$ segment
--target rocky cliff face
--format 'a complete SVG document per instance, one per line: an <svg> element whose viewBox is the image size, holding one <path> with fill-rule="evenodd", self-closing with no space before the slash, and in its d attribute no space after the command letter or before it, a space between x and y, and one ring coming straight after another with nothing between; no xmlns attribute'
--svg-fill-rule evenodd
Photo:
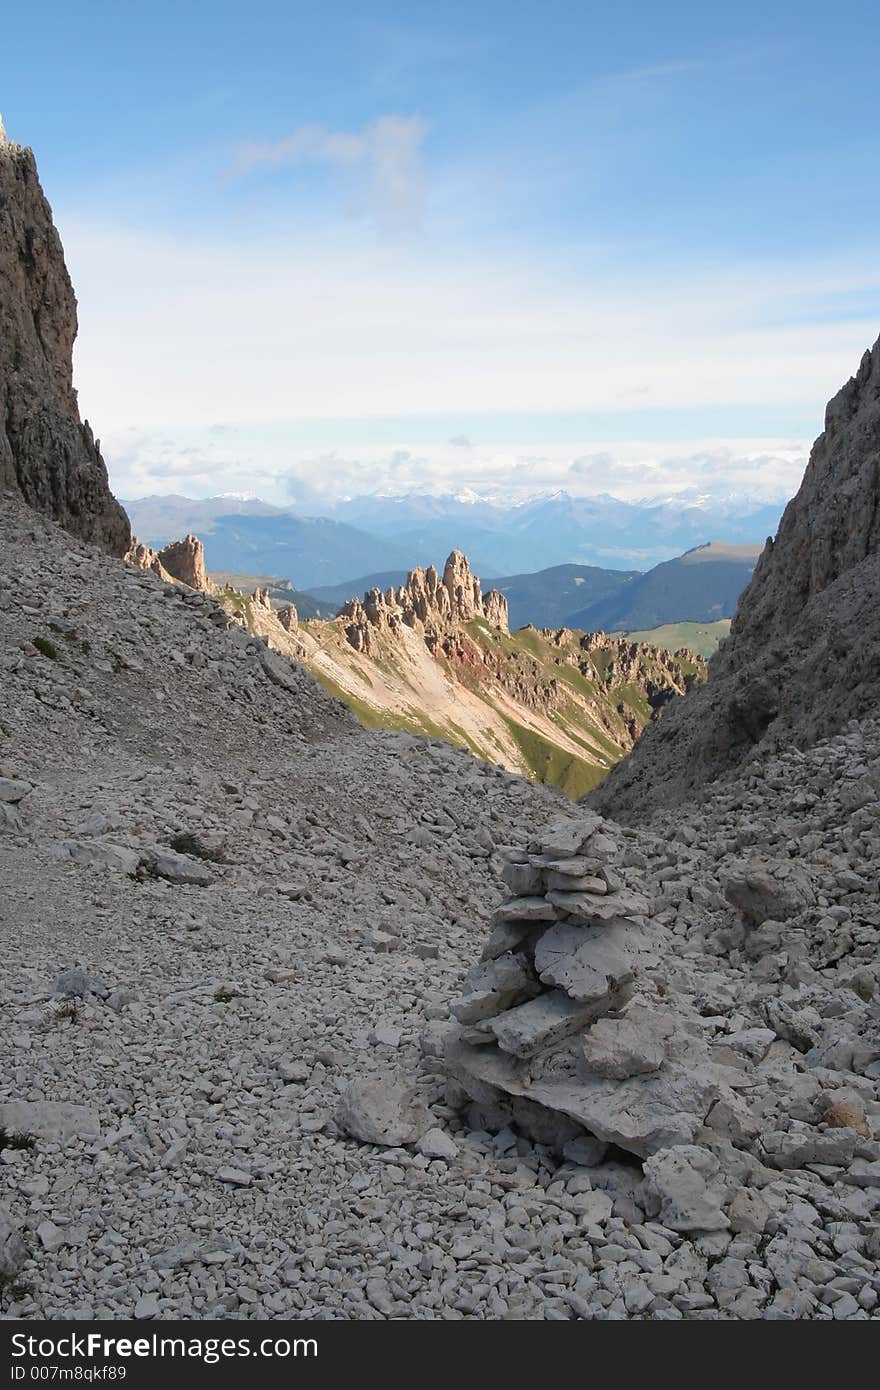
<svg viewBox="0 0 880 1390"><path fill-rule="evenodd" d="M424 631L430 649L435 649L441 637L449 635L451 629L480 619L503 631L508 632L508 609L506 597L494 590L483 597L480 579L471 573L467 557L459 551L453 551L447 559L442 578L435 567L414 569L400 588L385 591L375 588L365 593L363 600L353 598L341 608L340 614L346 621L346 636L355 650L368 653L372 650L374 634L380 631L399 632L403 626Z"/></svg>
<svg viewBox="0 0 880 1390"><path fill-rule="evenodd" d="M72 350L77 329L76 302L50 208L42 192L32 151L7 141L0 125L0 490L17 492L30 507L44 513L74 534L114 554L123 554L131 543L127 515L110 493L105 466L88 422L81 422L72 381Z"/></svg>
<svg viewBox="0 0 880 1390"><path fill-rule="evenodd" d="M669 710L660 724L648 730L632 754L591 798L594 805L619 819L635 819L697 792L748 758L757 749L805 748L841 729L848 720L876 710L880 675L880 491L880 339L863 358L857 373L828 404L824 432L815 443L800 490L786 509L775 541L769 541L738 607L729 638L711 662L709 684Z"/></svg>

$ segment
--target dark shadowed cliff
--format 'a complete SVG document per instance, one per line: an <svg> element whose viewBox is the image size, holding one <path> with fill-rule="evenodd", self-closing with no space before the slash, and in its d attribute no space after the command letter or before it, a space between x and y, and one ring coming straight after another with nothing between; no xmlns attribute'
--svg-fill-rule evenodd
<svg viewBox="0 0 880 1390"><path fill-rule="evenodd" d="M88 423L81 422L72 377L72 351L77 329L76 301L65 264L62 246L40 185L32 151L7 141L0 125L0 491L15 491L32 507L59 522L68 531L113 553L123 555L131 541L127 516L109 489L106 469Z"/></svg>
<svg viewBox="0 0 880 1390"><path fill-rule="evenodd" d="M694 794L745 760L754 748L807 747L876 707L880 664L880 339L863 358L856 375L829 401L824 431L814 445L801 488L785 510L775 541L768 541L751 581L741 598L729 638L711 662L709 682L669 708L660 722L649 728L632 753L590 797L591 805L620 819L633 820Z"/></svg>

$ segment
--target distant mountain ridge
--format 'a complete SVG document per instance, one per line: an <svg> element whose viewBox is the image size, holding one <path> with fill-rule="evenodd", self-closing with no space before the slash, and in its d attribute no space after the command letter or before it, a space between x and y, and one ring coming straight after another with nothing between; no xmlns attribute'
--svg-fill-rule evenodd
<svg viewBox="0 0 880 1390"><path fill-rule="evenodd" d="M762 544L777 527L783 504L735 496L713 498L691 494L626 502L606 494L577 497L563 491L508 505L484 498L462 500L461 495L441 496L410 494L399 497L356 497L327 508L327 515L383 536L408 549L419 563L456 545L474 557L485 577L532 572L566 562L609 569L646 570L714 537L733 543Z"/></svg>
<svg viewBox="0 0 880 1390"><path fill-rule="evenodd" d="M493 587L503 593L508 602L511 630L530 625L540 628L556 628L567 625L570 612L580 604L609 597L630 581L641 577L639 571L607 570L589 566L557 565L540 571L491 579ZM351 579L341 584L315 588L310 591L314 598L325 603L335 603L338 607L367 590L397 588L406 582L408 571L390 570Z"/></svg>
<svg viewBox="0 0 880 1390"><path fill-rule="evenodd" d="M301 517L258 500L216 497L201 501L175 496L164 498L152 497L127 503L134 531L143 542L158 548L176 535L194 532L204 541L208 569L250 574L269 574L288 579L300 590L336 583L353 573L373 572L396 563L405 571L408 555L394 544L327 517Z"/></svg>
<svg viewBox="0 0 880 1390"><path fill-rule="evenodd" d="M579 626L571 621L571 614L580 608L610 602L642 577L639 571L604 569L597 567L568 564L550 567L532 574L521 574L496 579L493 584L508 600L511 626L514 630L529 624L539 628L555 628Z"/></svg>
<svg viewBox="0 0 880 1390"><path fill-rule="evenodd" d="M310 591L313 598L324 603L335 604L337 610L348 600L374 588L385 590L389 588L396 588L405 583L409 572L405 568L378 572L361 576L335 584L324 586L313 586Z"/></svg>
<svg viewBox="0 0 880 1390"><path fill-rule="evenodd" d="M220 589L236 589L244 593L264 589L272 606L281 609L292 604L301 618L332 619L336 614L338 605L320 601L313 595L297 589L286 579L270 576L223 571L210 571L207 577Z"/></svg>
<svg viewBox="0 0 880 1390"><path fill-rule="evenodd" d="M135 533L149 545L160 547L173 537L193 532L204 540L209 568L282 575L303 591L353 584L363 576L407 573L417 565L439 564L456 547L471 555L475 569L488 581L568 564L607 571L646 571L714 538L733 544L760 544L775 531L782 506L744 499L709 499L687 496L642 502L624 502L609 496L575 497L560 493L514 504L417 494L405 497L369 496L328 505L322 514L302 514L254 499L227 496L196 500L176 496L135 499L126 503Z"/></svg>
<svg viewBox="0 0 880 1390"><path fill-rule="evenodd" d="M740 595L749 582L763 547L759 545L734 545L717 542L709 542L634 578L608 597L569 614L566 625L585 630L626 631L655 628L673 622L713 622L733 616Z"/></svg>

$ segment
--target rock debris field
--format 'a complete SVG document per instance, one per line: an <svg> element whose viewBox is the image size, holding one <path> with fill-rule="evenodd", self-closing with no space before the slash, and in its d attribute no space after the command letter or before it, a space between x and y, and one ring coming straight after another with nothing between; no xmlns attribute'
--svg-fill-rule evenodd
<svg viewBox="0 0 880 1390"><path fill-rule="evenodd" d="M0 986L0 1309L4 1318L874 1319L880 1299L880 1026L878 1012L880 726L867 720L810 749L753 759L700 803L661 813L643 829L628 828L434 740L366 731L309 677L227 620L214 599L97 553L7 498L0 516L0 915L5 963Z"/></svg>

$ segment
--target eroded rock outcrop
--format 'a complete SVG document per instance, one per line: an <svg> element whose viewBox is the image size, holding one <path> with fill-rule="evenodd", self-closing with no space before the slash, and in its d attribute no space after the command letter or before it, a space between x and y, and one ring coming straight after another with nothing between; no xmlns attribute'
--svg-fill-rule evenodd
<svg viewBox="0 0 880 1390"><path fill-rule="evenodd" d="M155 550L134 538L124 558L139 569L149 569L165 582L179 583L199 592L216 593L216 587L207 576L203 543L193 535L188 535L183 539L170 542L160 550ZM265 595L266 605L270 607L267 590L257 590L254 595L255 602L258 594Z"/></svg>
<svg viewBox="0 0 880 1390"><path fill-rule="evenodd" d="M815 443L801 487L785 511L775 540L769 540L737 609L730 636L711 661L708 685L668 711L660 725L648 729L633 753L592 796L591 804L621 820L634 820L695 793L742 762L757 748L808 747L875 708L880 668L880 442L880 339L863 358L857 373L827 405L824 432Z"/></svg>
<svg viewBox="0 0 880 1390"><path fill-rule="evenodd" d="M136 568L144 570L150 570L154 573L164 582L173 583L174 579L162 565L159 559L159 553L148 545L139 541L137 537L132 537L131 544L123 557Z"/></svg>
<svg viewBox="0 0 880 1390"><path fill-rule="evenodd" d="M346 637L355 650L369 654L372 649L372 629L399 633L404 626L424 632L432 651L440 638L470 622L483 621L504 632L508 631L508 604L503 594L492 590L483 597L480 579L471 572L467 557L456 549L447 559L442 577L434 566L412 570L403 586L385 591L375 588L365 593L363 599L352 598L340 609L340 616L346 620Z"/></svg>
<svg viewBox="0 0 880 1390"><path fill-rule="evenodd" d="M205 563L204 546L194 535L189 534L182 540L172 541L159 552L160 563L175 579L193 589L206 592L212 587L208 580Z"/></svg>
<svg viewBox="0 0 880 1390"><path fill-rule="evenodd" d="M0 128L0 489L18 493L30 507L42 512L79 537L119 556L125 553L131 541L127 515L109 490L106 468L88 422L81 422L72 377L72 351L77 329L76 301L64 260L63 248L40 185L32 151L8 141Z"/></svg>

